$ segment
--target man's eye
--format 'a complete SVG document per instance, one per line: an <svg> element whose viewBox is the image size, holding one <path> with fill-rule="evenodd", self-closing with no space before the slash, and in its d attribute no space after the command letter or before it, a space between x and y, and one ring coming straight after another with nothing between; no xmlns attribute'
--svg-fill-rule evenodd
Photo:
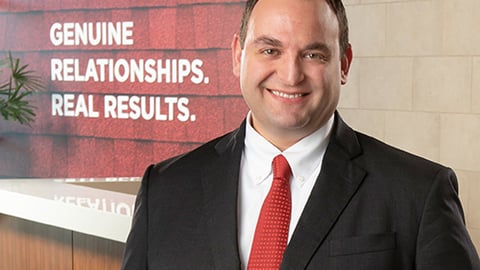
<svg viewBox="0 0 480 270"><path fill-rule="evenodd" d="M305 56L306 58L311 59L316 59L323 60L327 59L322 55L317 53L307 53Z"/></svg>
<svg viewBox="0 0 480 270"><path fill-rule="evenodd" d="M266 49L262 51L264 53L262 54L268 55L272 55L276 54L276 51L273 49Z"/></svg>
<svg viewBox="0 0 480 270"><path fill-rule="evenodd" d="M313 60L317 60L322 62L326 62L328 61L328 57L321 53L317 53L311 52L313 53L306 53L304 57L307 59Z"/></svg>

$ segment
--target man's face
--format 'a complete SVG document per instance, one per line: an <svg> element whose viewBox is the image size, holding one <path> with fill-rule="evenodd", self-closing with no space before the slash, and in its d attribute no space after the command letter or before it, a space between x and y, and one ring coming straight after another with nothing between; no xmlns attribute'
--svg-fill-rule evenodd
<svg viewBox="0 0 480 270"><path fill-rule="evenodd" d="M341 84L345 83L351 60L351 52L350 47L344 55L340 55L338 22L336 16L324 0L260 0L254 8L249 19L244 48L240 47L239 37L236 35L232 44L234 74L239 78L243 97L251 110L253 127L268 140L282 150L295 143L324 125L336 109Z"/></svg>

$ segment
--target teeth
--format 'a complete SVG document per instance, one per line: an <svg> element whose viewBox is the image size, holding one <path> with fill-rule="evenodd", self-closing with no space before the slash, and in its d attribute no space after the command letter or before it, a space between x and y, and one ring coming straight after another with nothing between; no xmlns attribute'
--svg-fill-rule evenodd
<svg viewBox="0 0 480 270"><path fill-rule="evenodd" d="M289 94L282 92L274 90L271 90L272 93L277 96L284 98L292 99L301 97L302 96L304 95L302 94Z"/></svg>

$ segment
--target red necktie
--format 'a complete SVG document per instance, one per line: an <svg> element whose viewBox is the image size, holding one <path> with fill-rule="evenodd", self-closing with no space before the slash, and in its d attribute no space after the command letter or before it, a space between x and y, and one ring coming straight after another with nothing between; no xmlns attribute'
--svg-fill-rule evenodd
<svg viewBox="0 0 480 270"><path fill-rule="evenodd" d="M260 269L265 270L278 270L280 266L287 243L290 222L291 210L291 203L290 182L291 170L287 160L281 154L274 158L272 165L273 169L273 180L271 188L264 201L257 223L248 264L248 270Z"/></svg>

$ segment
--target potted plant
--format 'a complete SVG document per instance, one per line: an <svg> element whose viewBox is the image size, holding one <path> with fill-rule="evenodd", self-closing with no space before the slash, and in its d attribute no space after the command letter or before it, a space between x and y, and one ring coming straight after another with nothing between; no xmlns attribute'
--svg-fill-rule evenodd
<svg viewBox="0 0 480 270"><path fill-rule="evenodd" d="M0 115L7 121L16 121L22 124L30 125L30 123L34 121L35 114L34 110L35 108L27 98L36 91L42 89L43 85L40 77L35 75L33 71L28 69L28 65L20 64L20 59L12 57L12 54L9 52L7 57L0 59Z"/></svg>

